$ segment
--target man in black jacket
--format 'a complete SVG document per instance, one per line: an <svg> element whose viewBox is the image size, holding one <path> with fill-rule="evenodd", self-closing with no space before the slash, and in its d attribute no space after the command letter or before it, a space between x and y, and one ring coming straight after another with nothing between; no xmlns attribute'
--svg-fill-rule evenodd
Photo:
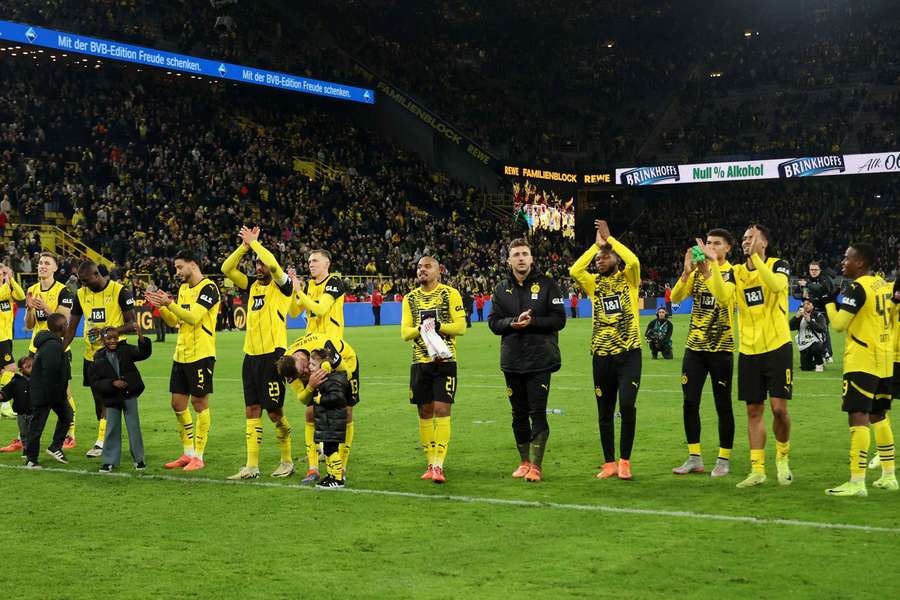
<svg viewBox="0 0 900 600"><path fill-rule="evenodd" d="M814 261L809 264L809 277L798 279L792 295L796 298L802 300L811 300L815 313L821 313L824 317L826 325L824 333L824 347L825 357L829 362L833 362L829 328L827 327L828 321L825 305L834 297L835 286L831 277L823 273L819 262Z"/></svg>
<svg viewBox="0 0 900 600"><path fill-rule="evenodd" d="M103 348L96 353L89 373L92 391L106 408L107 425L101 458L100 472L108 473L118 466L121 458L121 423L123 413L128 434L130 449L135 468L140 471L145 469L143 444L138 409L138 398L145 389L140 373L135 363L149 358L152 352L151 341L143 335L138 324L138 346L119 340L116 330L104 329L101 334Z"/></svg>
<svg viewBox="0 0 900 600"><path fill-rule="evenodd" d="M672 344L673 323L668 318L669 314L666 308L660 307L657 311L657 318L649 323L646 329L645 334L653 359L657 359L657 355L661 353L664 359L673 359Z"/></svg>
<svg viewBox="0 0 900 600"><path fill-rule="evenodd" d="M798 331L796 338L797 346L800 353L800 363L802 371L824 371L825 345L825 333L828 327L825 315L815 309L813 301L809 299L805 299L800 309L789 321L789 329Z"/></svg>
<svg viewBox="0 0 900 600"><path fill-rule="evenodd" d="M67 393L68 382L71 377L71 365L62 342L67 327L67 317L59 313L52 313L46 320L48 329L37 334L34 341L37 350L34 360L30 382L30 394L33 410L32 420L26 445L26 466L30 468L40 468L38 457L41 437L51 410L56 413L58 420L52 441L46 452L55 459L64 464L69 463L62 451L62 446L69 427L73 419L72 409L68 402Z"/></svg>
<svg viewBox="0 0 900 600"><path fill-rule="evenodd" d="M563 293L555 282L534 270L530 244L524 239L515 239L510 243L508 263L512 271L511 275L497 284L492 299L492 308L488 319L491 330L502 337L500 363L507 385L507 392L512 408L512 426L521 463L511 476L535 483L541 480L541 466L549 431L546 414L551 374L561 367L561 359L558 344L558 331L564 328L566 319Z"/></svg>

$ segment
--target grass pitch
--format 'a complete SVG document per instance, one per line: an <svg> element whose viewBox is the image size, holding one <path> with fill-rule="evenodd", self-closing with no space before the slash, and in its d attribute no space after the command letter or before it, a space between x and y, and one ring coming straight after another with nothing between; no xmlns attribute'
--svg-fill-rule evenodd
<svg viewBox="0 0 900 600"><path fill-rule="evenodd" d="M299 489L299 475L282 481L267 476L279 463L273 428L267 420L258 483L224 483L244 462L244 423L240 376L242 333L220 333L206 469L197 473L167 472L160 466L181 450L166 389L175 337L154 346L154 355L142 368L148 388L140 403L149 471L137 477L126 460L117 476L94 474L100 464L83 456L97 433L89 392L80 386L81 341L75 342L78 448L69 452L70 465L38 472L21 471L18 455L0 455L0 489L7 500L0 534L10 550L0 571L0 588L16 598L110 598L515 597L830 597L851 587L857 597L878 596L881 574L892 573L900 541L900 495L871 488L869 499L827 498L824 489L847 479L848 441L846 418L840 411L840 361L823 373L797 373L791 406L793 486L780 488L774 478L774 443L770 433L767 462L770 481L757 489L739 490L734 486L749 470L744 406L735 400L737 431L731 476L713 481L708 475L675 476L670 471L686 457L681 412L680 362L688 317L675 316L675 361L651 360L646 348L631 482L598 480L593 476L602 460L591 380L590 319L570 320L560 336L564 368L553 377L549 407L565 409L565 415L549 415L551 431L542 483L534 485L508 477L517 464L503 379L498 367L499 339L479 322L459 341L459 385L444 487L418 480L423 469L414 408L408 404L409 346L400 340L397 327L347 328L346 337L360 354L362 401L355 411L356 435L350 461L349 489L341 492ZM717 448L715 410L707 389L702 407L704 459L711 468ZM302 408L290 397L285 411L294 426L294 456L303 469ZM15 421L0 421L0 440L13 438ZM863 562L873 577L861 580L856 561ZM835 335L835 350L840 357L843 339ZM44 455L44 467L58 466ZM16 342L17 357L26 345Z"/></svg>

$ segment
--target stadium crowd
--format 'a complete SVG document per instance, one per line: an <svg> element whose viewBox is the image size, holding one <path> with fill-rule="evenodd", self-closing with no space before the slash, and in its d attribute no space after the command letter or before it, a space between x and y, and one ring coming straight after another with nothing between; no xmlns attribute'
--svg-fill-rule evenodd
<svg viewBox="0 0 900 600"><path fill-rule="evenodd" d="M178 0L156 2L24 0L11 9L13 19L64 28L213 57L358 84L367 83L356 61L393 83L500 158L568 166L576 164L626 164L678 157L687 161L732 155L884 150L884 136L873 131L898 110L897 94L884 91L897 88L900 21L888 2L875 0L859 3L828 1L814 11L788 5L760 10L736 3L724 11L702 2L686 7L668 2L501 2L485 5L467 0L448 0L427 4L398 0L370 5L349 0L320 4L296 19L265 3L194 3ZM235 27L214 26L218 17L228 17ZM401 27L412 14L419 26Z"/></svg>

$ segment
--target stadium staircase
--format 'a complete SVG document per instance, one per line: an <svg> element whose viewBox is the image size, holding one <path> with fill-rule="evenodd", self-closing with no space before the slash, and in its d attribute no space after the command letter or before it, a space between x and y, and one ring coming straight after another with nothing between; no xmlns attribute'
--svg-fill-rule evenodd
<svg viewBox="0 0 900 600"><path fill-rule="evenodd" d="M61 228L68 222L61 213L48 212L45 216L49 223L38 225L10 223L0 238L4 244L11 239L13 230L18 229L24 232L37 231L42 249L62 255L75 257L84 260L91 260L111 270L116 264Z"/></svg>
<svg viewBox="0 0 900 600"><path fill-rule="evenodd" d="M333 182L339 180L348 171L344 167L329 165L313 157L293 157L293 169L308 177L311 181L324 181Z"/></svg>

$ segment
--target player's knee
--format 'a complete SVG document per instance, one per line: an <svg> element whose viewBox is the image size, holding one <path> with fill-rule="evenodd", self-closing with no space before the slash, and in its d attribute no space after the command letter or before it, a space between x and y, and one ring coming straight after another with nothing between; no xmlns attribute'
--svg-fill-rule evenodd
<svg viewBox="0 0 900 600"><path fill-rule="evenodd" d="M880 412L869 413L869 420L871 424L874 424L882 421L886 418L886 414L885 410Z"/></svg>
<svg viewBox="0 0 900 600"><path fill-rule="evenodd" d="M786 420L789 416L787 407L786 403L777 403L773 402L771 406L771 411L774 417L779 420Z"/></svg>
<svg viewBox="0 0 900 600"><path fill-rule="evenodd" d="M761 404L747 404L747 411L748 419L753 420L759 420L763 418L764 412L764 405L760 403Z"/></svg>
<svg viewBox="0 0 900 600"><path fill-rule="evenodd" d="M268 415L272 423L276 423L276 424L280 422L283 416L283 412L276 410L268 411ZM260 412L261 414L261 407Z"/></svg>
<svg viewBox="0 0 900 600"><path fill-rule="evenodd" d="M451 416L451 405L446 403L438 403L436 402L433 409L434 417L447 417Z"/></svg>

